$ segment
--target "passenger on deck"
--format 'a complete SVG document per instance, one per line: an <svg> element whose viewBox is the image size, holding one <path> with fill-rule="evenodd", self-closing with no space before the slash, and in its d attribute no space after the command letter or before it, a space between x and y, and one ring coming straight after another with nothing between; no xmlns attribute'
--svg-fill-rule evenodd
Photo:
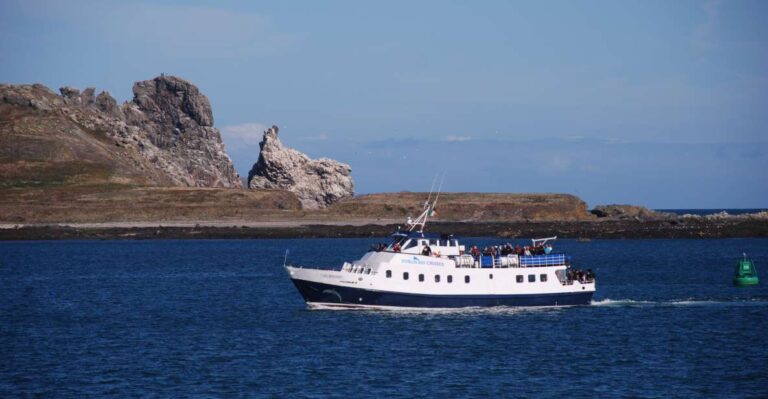
<svg viewBox="0 0 768 399"><path fill-rule="evenodd" d="M495 257L496 253L496 249L495 246L491 246L489 251L489 255L493 257Z"/></svg>
<svg viewBox="0 0 768 399"><path fill-rule="evenodd" d="M477 246L473 246L470 251L470 253L476 261L478 259L481 253L479 248Z"/></svg>
<svg viewBox="0 0 768 399"><path fill-rule="evenodd" d="M544 252L545 254L549 254L551 253L553 249L551 245L549 244L547 244L544 248Z"/></svg>
<svg viewBox="0 0 768 399"><path fill-rule="evenodd" d="M501 249L500 253L502 256L506 256L512 253L512 248L510 244L505 244Z"/></svg>
<svg viewBox="0 0 768 399"><path fill-rule="evenodd" d="M519 256L524 254L523 250L519 244L515 246L514 253Z"/></svg>
<svg viewBox="0 0 768 399"><path fill-rule="evenodd" d="M527 246L524 247L524 252L523 252L525 256L531 256L532 254L530 248Z"/></svg>
<svg viewBox="0 0 768 399"><path fill-rule="evenodd" d="M421 254L425 256L430 256L432 253L431 248L427 245L425 244L422 250Z"/></svg>
<svg viewBox="0 0 768 399"><path fill-rule="evenodd" d="M393 247L393 251L396 252L401 252L401 247L399 243L395 243Z"/></svg>

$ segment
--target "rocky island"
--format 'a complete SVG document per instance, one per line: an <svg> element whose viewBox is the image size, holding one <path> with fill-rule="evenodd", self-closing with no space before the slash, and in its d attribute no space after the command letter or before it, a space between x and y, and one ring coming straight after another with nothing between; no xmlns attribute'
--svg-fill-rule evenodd
<svg viewBox="0 0 768 399"><path fill-rule="evenodd" d="M314 160L299 151L282 145L276 125L264 131L258 156L248 176L246 188L234 169L214 120L209 100L196 86L181 78L165 75L133 84L133 98L121 105L108 93L62 86L58 94L41 84L0 86L0 239L207 237L326 237L387 235L408 216L417 216L428 193L381 193L355 196L351 166L325 157ZM584 201L570 194L482 193L442 193L437 217L430 226L431 231L477 236L528 237L557 232L560 237L607 237L616 238L768 236L768 216L765 212L746 216L714 215L706 217L660 213L640 207L624 205L597 206L590 211Z"/></svg>

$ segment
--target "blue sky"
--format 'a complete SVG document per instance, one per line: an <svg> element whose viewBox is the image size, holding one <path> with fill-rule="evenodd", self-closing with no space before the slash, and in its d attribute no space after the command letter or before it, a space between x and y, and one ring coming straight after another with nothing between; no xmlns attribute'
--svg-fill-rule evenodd
<svg viewBox="0 0 768 399"><path fill-rule="evenodd" d="M5 1L0 2L0 81L11 83L41 82L54 89L64 85L110 91L120 102L130 100L132 82L151 78L163 72L191 80L211 99L215 120L238 171L245 175L258 156L258 141L265 126L280 125L282 141L314 157L328 156L351 164L358 193L428 190L435 173L445 173L447 191L564 192L577 194L590 204L631 203L657 208L768 207L768 23L768 1L406 1L369 2L351 1L262 2L254 1Z"/></svg>

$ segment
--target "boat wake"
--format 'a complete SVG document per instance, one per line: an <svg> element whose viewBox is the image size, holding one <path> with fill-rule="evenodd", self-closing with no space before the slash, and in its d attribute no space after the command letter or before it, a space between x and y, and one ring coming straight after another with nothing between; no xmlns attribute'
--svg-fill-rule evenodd
<svg viewBox="0 0 768 399"><path fill-rule="evenodd" d="M768 306L768 298L708 298L707 299L693 298L654 301L646 300L618 299L612 299L608 298L592 301L590 306L607 307L667 307L690 306L717 306L721 307L740 306Z"/></svg>

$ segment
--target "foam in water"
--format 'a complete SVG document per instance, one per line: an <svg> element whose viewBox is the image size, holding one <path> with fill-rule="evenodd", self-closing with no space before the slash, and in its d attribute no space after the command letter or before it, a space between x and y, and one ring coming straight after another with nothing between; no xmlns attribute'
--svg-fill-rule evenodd
<svg viewBox="0 0 768 399"><path fill-rule="evenodd" d="M591 303L592 306L635 306L650 305L655 303L651 301L641 301L629 299L623 299L615 300L607 298L600 300L593 300Z"/></svg>
<svg viewBox="0 0 768 399"><path fill-rule="evenodd" d="M606 298L599 300L593 300L591 304L593 306L624 307L676 306L723 306L768 305L768 301L763 299L757 298L703 299L690 298L675 300L649 301L626 299L613 300L613 299Z"/></svg>

